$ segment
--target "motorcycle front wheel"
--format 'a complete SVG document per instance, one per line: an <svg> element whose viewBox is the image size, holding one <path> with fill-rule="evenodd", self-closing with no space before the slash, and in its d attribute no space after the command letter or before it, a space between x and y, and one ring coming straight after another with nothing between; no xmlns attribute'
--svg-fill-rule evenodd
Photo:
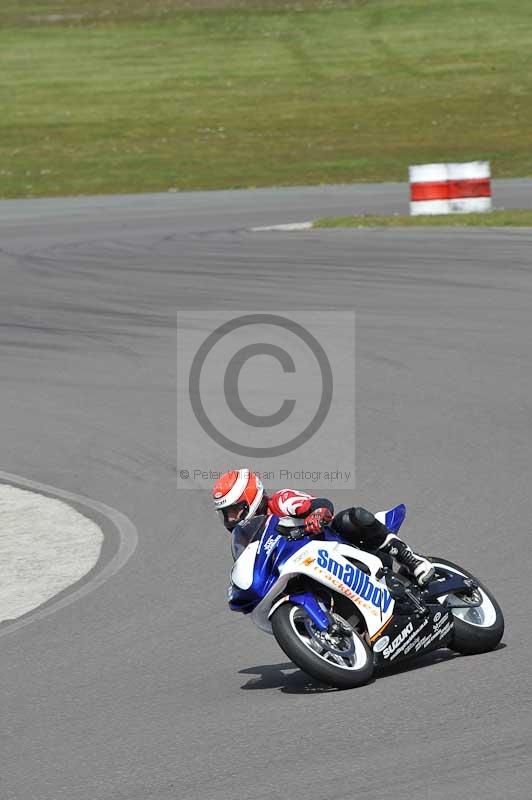
<svg viewBox="0 0 532 800"><path fill-rule="evenodd" d="M446 597L459 599L465 606L451 608L454 625L453 637L449 645L454 651L467 655L482 653L495 649L501 640L504 632L504 619L502 611L494 596L481 581L463 568L445 559L431 557L430 559L437 571L439 565L458 574L471 579L476 583L479 589L450 595ZM471 606L466 605L470 602Z"/></svg>
<svg viewBox="0 0 532 800"><path fill-rule="evenodd" d="M327 632L320 631L302 608L290 602L285 602L276 609L271 619L273 633L278 643L286 655L302 670L317 680L329 686L342 689L354 688L368 682L372 676L374 668L372 655L366 643L348 621L335 612L331 615L335 622Z"/></svg>

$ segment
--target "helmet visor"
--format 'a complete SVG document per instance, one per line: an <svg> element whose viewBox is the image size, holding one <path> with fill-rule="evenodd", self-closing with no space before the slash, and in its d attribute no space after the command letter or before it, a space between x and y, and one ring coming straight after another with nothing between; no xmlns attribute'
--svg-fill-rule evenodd
<svg viewBox="0 0 532 800"><path fill-rule="evenodd" d="M249 504L245 501L241 501L221 510L218 513L222 516L223 523L227 530L232 531L235 526L245 518L249 510Z"/></svg>

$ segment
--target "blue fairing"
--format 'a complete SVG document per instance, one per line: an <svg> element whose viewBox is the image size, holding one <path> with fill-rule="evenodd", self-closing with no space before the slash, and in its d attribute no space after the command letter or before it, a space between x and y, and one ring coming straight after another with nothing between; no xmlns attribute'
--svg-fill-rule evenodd
<svg viewBox="0 0 532 800"><path fill-rule="evenodd" d="M396 534L405 519L407 509L405 504L399 504L399 505L385 512L385 524L388 529Z"/></svg>
<svg viewBox="0 0 532 800"><path fill-rule="evenodd" d="M311 539L306 536L293 541L278 533L275 529L279 521L279 517L271 516L263 533L259 535L260 543L255 560L252 585L244 591L232 583L228 600L231 609L245 613L250 613L263 598L278 579L281 566L295 553L307 544ZM331 534L327 538L340 541L340 537Z"/></svg>
<svg viewBox="0 0 532 800"><path fill-rule="evenodd" d="M260 540L253 570L253 581L249 589L241 589L232 583L229 592L229 607L234 611L240 611L245 614L249 614L260 602L270 590L279 577L279 572L283 564L309 542L312 537L306 536L292 541L279 533L275 530L280 518L273 516L269 518L263 533L254 537L252 541ZM316 618L316 624L322 613L316 603L309 594L308 601L311 619ZM324 533L323 538L332 541L343 541L340 536L327 529ZM323 627L323 619L317 627Z"/></svg>
<svg viewBox="0 0 532 800"><path fill-rule="evenodd" d="M265 530L253 537L252 541L260 540L253 570L253 578L251 586L244 590L231 583L228 599L230 608L245 614L252 612L278 579L281 567L287 560L310 541L310 537L304 536L300 539L292 541L277 532L276 528L280 517L272 516L267 519ZM406 506L402 504L386 512L386 527L395 533L400 527L406 515ZM346 541L327 527L321 537L326 541Z"/></svg>

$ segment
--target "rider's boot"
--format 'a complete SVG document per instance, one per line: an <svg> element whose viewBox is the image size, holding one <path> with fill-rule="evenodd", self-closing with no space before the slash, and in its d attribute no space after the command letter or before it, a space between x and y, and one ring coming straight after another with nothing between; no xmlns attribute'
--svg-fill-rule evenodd
<svg viewBox="0 0 532 800"><path fill-rule="evenodd" d="M435 571L430 561L422 556L414 553L406 543L394 534L389 533L384 542L379 549L387 553L391 556L400 564L406 567L414 577L419 586L424 586L435 576Z"/></svg>

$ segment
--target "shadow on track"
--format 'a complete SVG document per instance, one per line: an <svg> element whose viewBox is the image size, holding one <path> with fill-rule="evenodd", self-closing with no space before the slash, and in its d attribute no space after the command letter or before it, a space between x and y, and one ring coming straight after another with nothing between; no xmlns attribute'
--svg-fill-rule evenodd
<svg viewBox="0 0 532 800"><path fill-rule="evenodd" d="M321 694L340 690L320 684L300 670L291 662L281 662L283 663L259 665L240 670L239 674L245 675L258 676L250 679L240 687L244 690L277 689L284 693L293 694ZM402 663L382 671L376 671L375 676L368 685L378 681L408 672L448 662L464 656L447 649L441 649ZM505 644L500 644L494 652L505 648Z"/></svg>
<svg viewBox="0 0 532 800"><path fill-rule="evenodd" d="M238 674L259 676L247 681L241 688L245 690L268 689L280 689L283 693L298 694L320 694L339 690L319 683L303 672L291 662L282 662L284 663L260 665L240 670Z"/></svg>
<svg viewBox="0 0 532 800"><path fill-rule="evenodd" d="M460 658L478 658L488 656L492 653L497 652L506 648L506 644L500 642L493 651L466 656L448 649L443 648L429 653L424 656L420 656L409 661L402 662L393 667L380 671L376 671L375 676L380 680L407 672L426 667L433 666Z"/></svg>
<svg viewBox="0 0 532 800"><path fill-rule="evenodd" d="M440 649L429 653L423 656L418 656L385 669L376 671L375 675L380 680L404 673L454 660L462 657L459 653L446 649Z"/></svg>

